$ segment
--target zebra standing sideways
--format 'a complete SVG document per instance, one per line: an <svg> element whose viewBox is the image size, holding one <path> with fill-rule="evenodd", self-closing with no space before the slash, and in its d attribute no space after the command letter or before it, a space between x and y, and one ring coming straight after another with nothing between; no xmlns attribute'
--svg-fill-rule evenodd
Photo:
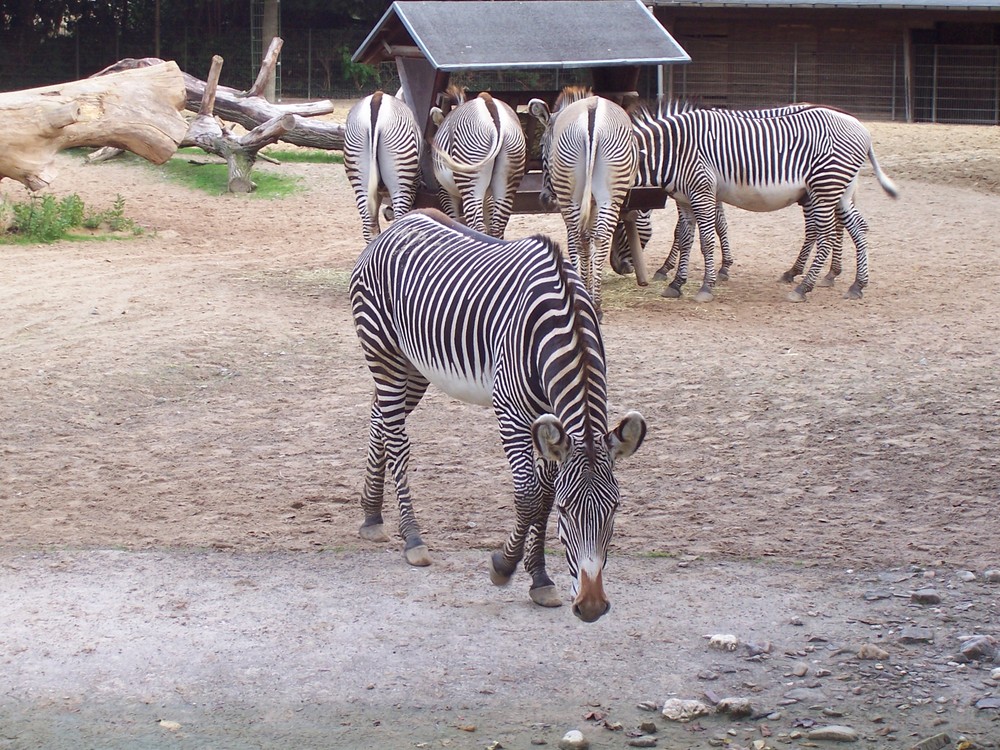
<svg viewBox="0 0 1000 750"><path fill-rule="evenodd" d="M375 382L360 535L371 541L387 541L382 512L386 469L395 481L406 560L415 566L431 563L415 517L406 474L410 447L404 424L431 382L457 399L493 407L514 480L516 523L503 548L491 555L491 580L498 585L507 585L520 560L531 577L530 597L543 607L562 604L545 569L544 548L547 521L554 503L558 530L574 582L573 613L588 623L598 619L611 607L603 590L602 574L620 499L613 464L637 451L646 434L646 423L638 412L629 412L615 429L608 431L604 347L594 308L577 274L552 241L540 236L505 242L470 230L435 210L416 210L396 222L363 250L350 277L352 312L363 352Z"/></svg>
<svg viewBox="0 0 1000 750"><path fill-rule="evenodd" d="M551 111L542 99L531 99L528 110L544 127L542 140L543 184L542 201L549 204L554 198L567 227L568 249L600 316L602 312L601 297L601 282L604 265L610 254L613 236L625 198L635 179L638 151L628 114L614 102L591 94L589 90L578 87L567 87L560 94Z"/></svg>
<svg viewBox="0 0 1000 750"><path fill-rule="evenodd" d="M349 112L345 124L343 156L346 174L354 190L361 219L364 239L368 243L381 232L377 213L381 200L379 189L381 183L388 191L394 216L398 218L410 210L414 202L420 177L419 160L420 137L415 118L405 103L389 94L378 91L356 103Z"/></svg>
<svg viewBox="0 0 1000 750"><path fill-rule="evenodd" d="M847 296L860 299L868 281L867 224L853 203L859 170L867 157L883 189L894 198L898 190L877 164L868 130L854 116L828 107L806 106L771 116L762 113L750 117L719 110L697 110L675 113L662 106L656 115L642 106L631 113L641 154L637 185L661 185L676 199L689 224L697 226L705 262L705 280L695 299L709 302L716 277L713 254L718 202L723 202L754 211L774 211L799 201L807 212L807 225L814 221L818 248L808 272L788 298L800 302L815 287L817 278L836 241L840 222L857 246L857 274Z"/></svg>

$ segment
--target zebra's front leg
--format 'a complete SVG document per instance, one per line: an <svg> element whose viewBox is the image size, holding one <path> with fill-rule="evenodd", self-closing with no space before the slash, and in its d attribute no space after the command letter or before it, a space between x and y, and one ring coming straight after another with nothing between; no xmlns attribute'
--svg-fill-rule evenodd
<svg viewBox="0 0 1000 750"><path fill-rule="evenodd" d="M815 256L807 274L788 296L789 301L804 302L807 294L814 289L818 277L830 254L834 239L834 233L839 230L836 224L835 209L834 205L825 204L816 206L814 214L817 237L817 247Z"/></svg>
<svg viewBox="0 0 1000 750"><path fill-rule="evenodd" d="M515 526L502 548L490 556L490 577L493 585L504 586L509 583L519 563L524 559L526 572L531 576L532 581L529 593L533 601L543 606L557 606L561 603L545 568L544 551L545 529L552 502L551 490L546 497L540 477L547 471L551 474L551 467L536 468L529 426L525 426L517 415L512 415L512 409L500 401L495 407L505 451L512 474L515 492ZM525 549L530 537L529 554L525 558Z"/></svg>
<svg viewBox="0 0 1000 750"><path fill-rule="evenodd" d="M695 215L704 263L704 276L702 286L693 299L697 302L711 302L714 298L713 291L717 277L714 260L714 253L716 226L716 203L714 197L711 202L702 206L695 211Z"/></svg>
<svg viewBox="0 0 1000 750"><path fill-rule="evenodd" d="M721 249L722 263L718 271L718 280L723 281L729 281L729 270L733 264L734 260L728 235L728 226L724 211L721 202L717 202L716 209L716 232L718 236Z"/></svg>
<svg viewBox="0 0 1000 750"><path fill-rule="evenodd" d="M539 464L538 475L542 491L541 503L538 509L535 521L532 525L526 541L525 570L533 578L529 595L534 603L547 607L557 607L562 605L562 601L558 594L555 584L547 574L545 564L545 549L546 531L554 500L555 463L546 462Z"/></svg>

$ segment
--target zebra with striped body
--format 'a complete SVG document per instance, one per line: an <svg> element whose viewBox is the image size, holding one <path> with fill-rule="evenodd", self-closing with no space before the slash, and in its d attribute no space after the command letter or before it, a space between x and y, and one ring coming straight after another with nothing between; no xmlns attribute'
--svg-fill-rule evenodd
<svg viewBox="0 0 1000 750"><path fill-rule="evenodd" d="M787 113L749 117L718 110L695 110L671 114L663 105L657 115L642 107L632 113L641 155L638 177L639 185L661 185L675 198L687 221L698 228L705 265L705 278L695 300L710 301L716 277L713 254L717 207L720 201L755 211L773 211L798 202L809 209L816 228L818 249L808 272L788 298L801 302L814 287L819 273L836 242L839 221L857 245L857 276L847 295L859 299L868 281L866 223L853 202L859 170L867 157L884 191L895 197L898 191L877 164L868 130L852 115L826 107L806 105Z"/></svg>
<svg viewBox="0 0 1000 750"><path fill-rule="evenodd" d="M567 226L568 250L601 317L601 282L604 265L610 254L613 236L627 192L634 184L638 159L638 151L628 114L614 102L591 94L586 88L566 87L557 99L551 111L543 100L531 99L528 111L542 123L543 203L555 201Z"/></svg>
<svg viewBox="0 0 1000 750"><path fill-rule="evenodd" d="M505 586L521 560L531 579L530 598L541 606L558 606L561 602L545 569L544 548L547 520L555 505L559 532L574 581L574 614L588 622L598 619L610 606L603 589L602 575L619 500L619 488L613 472L615 460L635 453L645 437L646 425L640 414L630 411L616 428L608 430L604 349L596 314L577 274L552 241L540 236L509 242L488 237L460 225L439 212L418 210L397 221L361 253L349 283L352 311L364 355L375 381L376 392L372 407L366 478L362 498L364 520L359 533L365 540L386 541L382 513L386 469L395 481L406 560L417 566L431 563L413 511L407 476L409 445L404 423L432 382L457 399L493 407L514 481L516 524L505 545L491 556L491 580Z"/></svg>
<svg viewBox="0 0 1000 750"><path fill-rule="evenodd" d="M463 221L472 229L502 239L511 214L515 192L525 171L526 157L526 141L517 115L510 106L485 92L466 102L463 90L451 87L448 92L458 105L447 113L436 107L431 110L432 120L438 127L432 142L432 162L441 202L450 216Z"/></svg>
<svg viewBox="0 0 1000 750"><path fill-rule="evenodd" d="M420 154L420 135L414 116L405 103L389 94L378 91L356 103L349 112L345 124L343 156L346 174L354 190L361 220L364 239L369 242L381 232L378 215L381 198L379 191L380 184L388 190L394 217L400 217L412 208L420 178L419 160Z"/></svg>

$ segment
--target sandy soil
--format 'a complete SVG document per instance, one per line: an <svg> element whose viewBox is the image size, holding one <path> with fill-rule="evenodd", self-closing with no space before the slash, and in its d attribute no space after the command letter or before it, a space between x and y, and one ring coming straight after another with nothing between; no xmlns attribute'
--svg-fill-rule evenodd
<svg viewBox="0 0 1000 750"><path fill-rule="evenodd" d="M860 303L841 298L849 278L795 306L778 280L802 241L801 212L727 213L738 263L712 304L667 299L627 278L605 277L611 415L637 407L651 425L647 443L618 473L624 495L606 585L615 609L593 627L529 605L524 574L502 591L489 586L484 561L512 524L509 477L490 412L430 393L411 421L413 490L435 565L420 571L356 536L371 384L350 322L345 283L362 243L353 201L341 165L259 164L256 169L298 176L303 191L288 200L194 193L138 160L90 165L64 153L52 194L77 194L97 209L124 195L127 215L147 230L138 240L0 247L0 513L0 664L0 747L464 747L555 745L566 729L580 728L595 747L624 747L640 721L655 720L660 747L809 746L808 732L827 723L852 726L864 747L904 746L943 731L950 746L1000 747L995 663L955 661L957 649L974 634L1000 638L1000 586L986 582L985 570L1000 567L998 416L1000 412L996 238L1000 229L1000 129L872 124L877 154L903 194L893 202L865 169L857 203L871 225L871 285ZM751 697L754 718L710 716L679 726L636 706L704 696ZM507 236L543 231L565 239L558 216L517 216ZM767 653L713 651L703 636L716 632L774 647ZM665 256L676 214L657 212L651 269ZM880 643L890 657L870 662L855 656L863 643ZM942 596L941 604L914 604L909 593L931 586ZM554 548L549 571L567 589L566 566ZM912 644L899 636L917 626L933 634ZM4 180L0 194L22 199L23 187Z"/></svg>

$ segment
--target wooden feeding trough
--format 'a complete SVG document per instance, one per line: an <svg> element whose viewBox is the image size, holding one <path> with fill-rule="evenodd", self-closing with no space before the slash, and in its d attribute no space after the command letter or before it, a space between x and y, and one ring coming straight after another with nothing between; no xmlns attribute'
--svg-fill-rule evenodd
<svg viewBox="0 0 1000 750"><path fill-rule="evenodd" d="M685 52L639 0L399 0L393 3L353 56L353 61L373 64L389 61L396 62L404 96L424 134L428 132L431 107L439 106L454 74L499 71L553 72L558 71L587 76L594 93L624 105L639 97L637 89L642 68L691 61ZM514 213L545 213L539 199L541 176L534 117L523 117L528 144L529 162L515 199ZM661 188L632 188L622 211L632 241L638 243L631 212L665 207L667 195ZM542 98L552 107L559 91L557 86L490 92L523 113L530 98ZM419 190L417 207L440 207L435 189L428 185ZM523 75L527 79L543 80L543 75Z"/></svg>

